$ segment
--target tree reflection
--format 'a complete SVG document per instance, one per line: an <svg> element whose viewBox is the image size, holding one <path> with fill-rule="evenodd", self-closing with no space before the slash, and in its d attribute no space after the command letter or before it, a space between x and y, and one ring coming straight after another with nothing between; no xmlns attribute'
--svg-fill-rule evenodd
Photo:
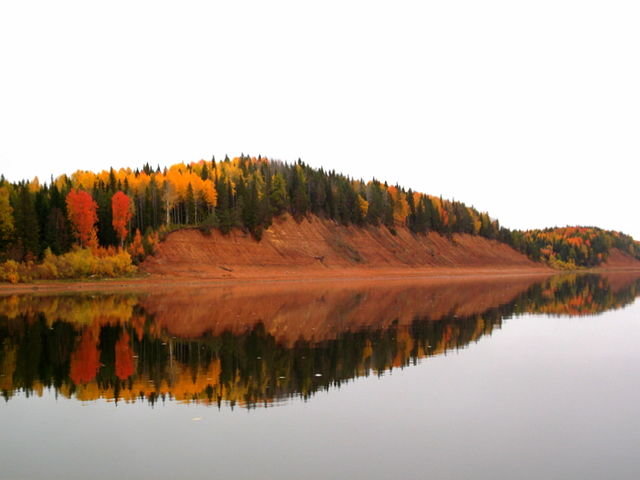
<svg viewBox="0 0 640 480"><path fill-rule="evenodd" d="M281 331L294 328L286 311L298 312L299 303L285 295L273 300L268 309L256 311L250 321L234 320L234 326L220 330L217 313L233 305L233 295L227 292L222 304L203 304L198 306L214 318L207 331L191 338L175 336L150 296L93 295L58 297L12 297L0 299L0 390L7 401L18 391L30 396L53 388L57 394L82 400L104 399L131 402L143 399L151 404L164 399L220 405L225 404L251 407L270 404L292 396L308 398L320 390L336 388L357 377L382 374L393 369L415 364L422 359L464 347L499 328L505 319L518 314L587 315L621 307L633 301L640 291L640 276L608 277L593 275L570 275L524 286L508 300L491 306L481 298L472 299L477 311L451 303L448 315L435 308L425 308L415 297L431 305L442 305L459 298L461 287L467 296L490 294L474 285L459 285L453 290L430 285L409 295L405 290L371 289L319 293L314 302L324 305L323 314L351 319L329 333L300 335L294 340L283 340ZM361 321L362 315L373 315L376 306L397 305L406 314L406 305L414 305L408 321L384 317L369 323ZM187 321L177 316L175 322Z"/></svg>
<svg viewBox="0 0 640 480"><path fill-rule="evenodd" d="M100 352L98 348L98 341L92 328L85 328L82 333L75 349L71 354L70 363L70 371L69 375L72 382L76 384L85 384L95 379L97 373L100 367Z"/></svg>

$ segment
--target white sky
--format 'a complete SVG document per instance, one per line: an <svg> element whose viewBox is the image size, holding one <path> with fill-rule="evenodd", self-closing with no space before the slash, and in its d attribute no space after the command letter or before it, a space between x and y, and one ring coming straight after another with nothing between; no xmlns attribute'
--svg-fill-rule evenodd
<svg viewBox="0 0 640 480"><path fill-rule="evenodd" d="M75 170L171 163L245 153L292 161L300 157L308 163L363 178L375 177L432 194L458 199L490 213L511 229L574 224L596 225L627 232L640 240L640 187L640 3L636 1L486 1L350 2L165 2L13 1L0 2L0 172L11 180L69 173Z"/></svg>

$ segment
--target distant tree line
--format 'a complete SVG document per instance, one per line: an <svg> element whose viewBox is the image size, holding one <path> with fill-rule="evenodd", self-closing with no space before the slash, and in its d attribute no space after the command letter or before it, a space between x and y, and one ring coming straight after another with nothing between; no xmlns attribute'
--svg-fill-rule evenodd
<svg viewBox="0 0 640 480"><path fill-rule="evenodd" d="M503 229L499 238L536 261L544 262L558 268L594 267L606 261L612 248L616 248L632 257L640 260L640 243L634 240L631 236L618 232L605 230L595 227L564 227L562 228L548 228L543 230L513 231Z"/></svg>

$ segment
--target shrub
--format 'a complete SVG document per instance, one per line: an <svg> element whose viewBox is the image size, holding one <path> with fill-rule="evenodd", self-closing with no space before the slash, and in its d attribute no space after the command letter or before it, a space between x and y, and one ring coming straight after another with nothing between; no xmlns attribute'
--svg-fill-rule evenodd
<svg viewBox="0 0 640 480"><path fill-rule="evenodd" d="M41 264L25 263L20 263L10 260L0 265L0 281L7 281L11 283L28 282L37 279L72 279L94 277L100 278L126 276L135 273L138 269L133 265L131 255L126 250L76 248L71 251L62 255L56 256L48 248L45 252L44 258Z"/></svg>
<svg viewBox="0 0 640 480"><path fill-rule="evenodd" d="M0 280L9 282L13 284L18 283L20 279L19 272L19 264L13 260L9 260L0 265Z"/></svg>

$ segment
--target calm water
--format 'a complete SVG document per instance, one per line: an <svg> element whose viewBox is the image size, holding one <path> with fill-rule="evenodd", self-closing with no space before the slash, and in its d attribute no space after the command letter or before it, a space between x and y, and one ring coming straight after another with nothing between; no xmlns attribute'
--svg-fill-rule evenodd
<svg viewBox="0 0 640 480"><path fill-rule="evenodd" d="M39 295L0 297L0 479L167 478L290 479L471 479L640 479L640 301L640 274L558 276L549 280L518 278L491 281L466 280L450 281L284 285L224 288L204 287L139 294Z"/></svg>

